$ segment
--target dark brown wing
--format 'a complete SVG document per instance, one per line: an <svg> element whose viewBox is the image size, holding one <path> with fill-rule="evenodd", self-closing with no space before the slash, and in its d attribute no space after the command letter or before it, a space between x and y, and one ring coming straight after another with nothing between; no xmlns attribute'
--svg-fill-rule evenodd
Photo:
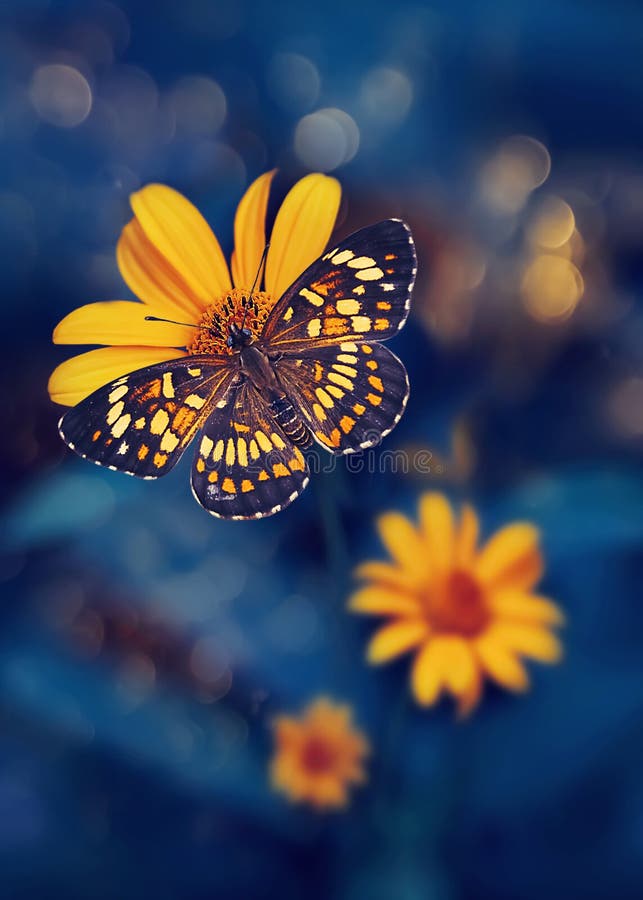
<svg viewBox="0 0 643 900"><path fill-rule="evenodd" d="M66 444L80 456L102 466L143 478L156 478L168 472L176 463L216 404L225 400L226 394L236 375L229 358L192 356L172 360L143 368L120 378L101 388L66 413L60 420L59 431Z"/></svg>
<svg viewBox="0 0 643 900"><path fill-rule="evenodd" d="M192 489L197 500L210 514L227 519L259 518L271 515L285 508L305 489L309 479L307 463L300 449L293 444L274 420L265 400L249 381L234 389L234 398L223 408L216 408L206 422L197 448L192 471Z"/></svg>
<svg viewBox="0 0 643 900"><path fill-rule="evenodd" d="M289 354L276 362L276 370L281 384L294 406L300 410L316 441L326 449L336 454L345 454L376 445L394 428L402 416L409 394L409 383L405 368L398 358L383 345L345 342L337 346L318 348L295 357Z"/></svg>
<svg viewBox="0 0 643 900"><path fill-rule="evenodd" d="M270 313L259 342L264 349L272 351L298 352L323 346L336 345L344 341L387 340L402 328L408 315L417 265L413 240L409 229L401 220L389 219L356 232L311 265L282 296Z"/></svg>

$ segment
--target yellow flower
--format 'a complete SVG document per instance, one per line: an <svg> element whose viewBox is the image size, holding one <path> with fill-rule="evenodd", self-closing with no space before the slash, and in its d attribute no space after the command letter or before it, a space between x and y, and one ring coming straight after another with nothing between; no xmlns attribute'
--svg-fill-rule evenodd
<svg viewBox="0 0 643 900"><path fill-rule="evenodd" d="M532 592L544 570L537 529L529 523L519 522L507 525L478 548L479 524L474 508L466 504L456 524L450 504L442 494L430 492L420 497L418 529L403 515L393 512L381 516L377 522L381 538L392 558L392 562L368 562L357 568L356 575L368 582L351 597L348 607L354 612L388 617L389 622L377 631L368 646L367 657L371 664L382 664L412 650L416 653L411 672L411 689L419 705L433 705L445 690L455 698L461 716L470 712L479 702L485 675L509 690L525 691L529 680L520 657L529 657L549 664L561 660L562 648L552 629L563 624L563 615L553 602Z"/></svg>
<svg viewBox="0 0 643 900"><path fill-rule="evenodd" d="M343 808L348 803L348 787L364 781L363 759L369 752L369 745L364 735L353 726L350 706L336 704L322 696L310 704L299 717L280 716L274 721L275 751L270 767L271 785L286 795L293 802L307 802L319 810Z"/></svg>
<svg viewBox="0 0 643 900"><path fill-rule="evenodd" d="M134 370L191 353L229 353L224 341L214 339L208 327L217 316L224 320L243 314L245 298L252 286L266 241L265 222L269 194L274 171L261 175L248 189L237 208L234 224L235 249L231 261L232 277L216 236L198 210L178 192L162 184L149 185L130 196L134 217L124 228L117 246L117 261L124 280L141 302L122 300L94 303L78 308L63 319L54 330L54 343L102 346L69 359L55 369L48 384L52 400L64 405L75 405L99 387ZM258 335L272 306L297 276L323 252L333 228L341 196L339 182L327 176L312 173L297 182L287 195L276 216L265 266L264 289L256 294L245 324ZM176 320L202 329L144 320L149 315Z"/></svg>

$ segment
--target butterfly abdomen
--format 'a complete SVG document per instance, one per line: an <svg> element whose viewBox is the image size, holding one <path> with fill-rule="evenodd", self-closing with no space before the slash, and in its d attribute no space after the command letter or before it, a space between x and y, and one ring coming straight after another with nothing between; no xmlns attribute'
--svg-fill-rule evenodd
<svg viewBox="0 0 643 900"><path fill-rule="evenodd" d="M275 420L282 430L294 444L302 448L306 448L312 444L312 437L309 430L300 417L291 402L284 393L275 391L271 397L269 407Z"/></svg>

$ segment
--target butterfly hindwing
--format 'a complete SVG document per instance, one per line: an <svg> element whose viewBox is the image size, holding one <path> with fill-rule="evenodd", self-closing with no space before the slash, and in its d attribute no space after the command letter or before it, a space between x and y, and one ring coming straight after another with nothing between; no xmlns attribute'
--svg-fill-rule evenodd
<svg viewBox="0 0 643 900"><path fill-rule="evenodd" d="M413 240L409 229L401 220L391 219L359 230L313 263L289 288L271 311L259 342L267 349L293 352L307 348L335 345L344 341L385 340L393 336L403 326L408 314L417 265Z"/></svg>
<svg viewBox="0 0 643 900"><path fill-rule="evenodd" d="M324 347L302 353L299 357L285 355L276 364L279 380L294 405L299 408L314 437L325 449L337 454L349 453L375 445L393 429L402 416L409 394L409 384L405 367L394 354L381 344L345 342L335 347Z"/></svg>
<svg viewBox="0 0 643 900"><path fill-rule="evenodd" d="M274 420L265 399L248 381L238 387L234 396L226 406L213 411L205 424L197 446L192 472L192 486L195 497L206 510L215 516L232 519L260 518L277 512L289 505L305 488L309 479L307 463L300 449L293 445Z"/></svg>
<svg viewBox="0 0 643 900"><path fill-rule="evenodd" d="M66 413L60 421L59 430L62 438L77 454L100 465L143 478L156 478L166 473L175 465L216 402L224 396L234 376L228 360L215 357L191 356L152 365L126 375L97 390Z"/></svg>

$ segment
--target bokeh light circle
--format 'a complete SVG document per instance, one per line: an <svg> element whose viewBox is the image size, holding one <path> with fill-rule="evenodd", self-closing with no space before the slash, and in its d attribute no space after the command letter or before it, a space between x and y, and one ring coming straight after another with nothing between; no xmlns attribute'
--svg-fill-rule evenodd
<svg viewBox="0 0 643 900"><path fill-rule="evenodd" d="M294 143L295 152L301 163L312 170L328 172L351 160L358 151L360 139L359 130L353 118L344 111L336 108L326 108L305 116L299 122L295 130Z"/></svg>
<svg viewBox="0 0 643 900"><path fill-rule="evenodd" d="M38 116L44 121L57 127L72 128L77 126L85 120L91 111L93 99L89 83L80 71L68 65L58 64L38 66L33 75L29 91L30 100Z"/></svg>

